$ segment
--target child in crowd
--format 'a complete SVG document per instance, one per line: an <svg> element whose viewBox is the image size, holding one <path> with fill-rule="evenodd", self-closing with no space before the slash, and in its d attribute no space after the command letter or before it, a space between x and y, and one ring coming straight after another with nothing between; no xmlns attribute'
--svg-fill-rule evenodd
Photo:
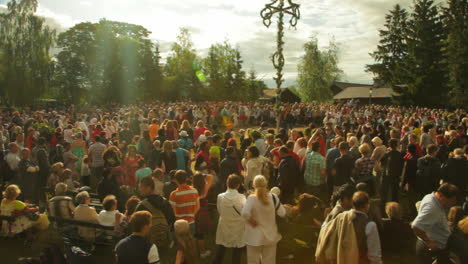
<svg viewBox="0 0 468 264"><path fill-rule="evenodd" d="M81 181L81 185L84 186L90 186L90 176L91 174L89 166L89 159L87 155L85 155L82 160L81 163L80 173Z"/></svg>
<svg viewBox="0 0 468 264"><path fill-rule="evenodd" d="M79 182L73 180L73 173L70 169L66 169L63 171L62 178L62 182L64 182L67 186L68 191L74 192L76 189L76 188L80 187L80 186Z"/></svg>
<svg viewBox="0 0 468 264"><path fill-rule="evenodd" d="M163 170L158 168L153 171L152 175L151 175L155 186L154 193L156 195L158 195L163 196L163 192L164 184L163 180L164 174Z"/></svg>
<svg viewBox="0 0 468 264"><path fill-rule="evenodd" d="M176 264L197 264L201 263L200 257L200 253L198 247L197 241L191 234L189 224L186 220L177 220L174 224L174 230L176 238L178 244L178 248L176 256Z"/></svg>

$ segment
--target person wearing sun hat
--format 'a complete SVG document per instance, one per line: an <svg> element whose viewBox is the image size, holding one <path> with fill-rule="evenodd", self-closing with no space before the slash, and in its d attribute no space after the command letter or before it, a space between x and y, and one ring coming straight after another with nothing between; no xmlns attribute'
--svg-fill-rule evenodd
<svg viewBox="0 0 468 264"><path fill-rule="evenodd" d="M189 136L188 132L184 130L182 130L179 134L180 137L178 141L179 147L180 147L189 151L194 148L193 141Z"/></svg>

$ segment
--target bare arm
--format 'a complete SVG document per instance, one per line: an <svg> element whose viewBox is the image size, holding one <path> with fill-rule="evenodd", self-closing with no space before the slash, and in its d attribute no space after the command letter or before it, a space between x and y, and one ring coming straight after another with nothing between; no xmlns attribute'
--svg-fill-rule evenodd
<svg viewBox="0 0 468 264"><path fill-rule="evenodd" d="M182 264L184 260L184 256L182 251L180 250L178 250L176 256L176 260L175 264Z"/></svg>

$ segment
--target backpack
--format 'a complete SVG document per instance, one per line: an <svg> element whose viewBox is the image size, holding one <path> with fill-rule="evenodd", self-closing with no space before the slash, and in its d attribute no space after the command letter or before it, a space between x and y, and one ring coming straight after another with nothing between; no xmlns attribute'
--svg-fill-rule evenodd
<svg viewBox="0 0 468 264"><path fill-rule="evenodd" d="M279 217L277 213L281 203L277 198L275 195L271 194L273 200L273 204L275 208L275 220L277 225L278 231L281 235L285 235L287 230L287 226L288 224L286 218Z"/></svg>
<svg viewBox="0 0 468 264"><path fill-rule="evenodd" d="M155 244L158 248L163 247L167 247L171 244L170 233L170 228L164 214L159 210L154 207L148 200L144 200L140 203L145 207L151 212L152 216L152 225L149 234L148 238L150 242Z"/></svg>

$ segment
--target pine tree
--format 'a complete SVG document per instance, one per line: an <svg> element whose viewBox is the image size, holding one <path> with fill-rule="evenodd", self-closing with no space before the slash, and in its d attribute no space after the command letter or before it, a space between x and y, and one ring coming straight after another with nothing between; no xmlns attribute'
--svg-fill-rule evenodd
<svg viewBox="0 0 468 264"><path fill-rule="evenodd" d="M376 76L376 83L380 85L392 85L405 84L410 80L406 69L408 65L408 47L406 41L406 31L408 20L408 12L398 4L386 15L386 21L384 25L384 29L379 30L380 41L376 51L370 54L377 63L371 65L367 65L367 71L374 73Z"/></svg>
<svg viewBox="0 0 468 264"><path fill-rule="evenodd" d="M450 90L450 101L453 106L460 107L468 105L468 0L448 0L448 7L443 9L444 19L444 23L448 34L447 35L445 53L448 69L448 83Z"/></svg>
<svg viewBox="0 0 468 264"><path fill-rule="evenodd" d="M233 98L237 100L245 100L244 95L245 97L245 92L246 88L245 83L245 73L242 69L242 65L243 61L240 52L238 48L236 48L235 53L235 63L234 78L233 82L234 96Z"/></svg>
<svg viewBox="0 0 468 264"><path fill-rule="evenodd" d="M409 49L409 69L411 76L406 92L412 97L412 101L418 105L438 106L443 104L447 95L447 85L445 75L445 68L442 51L444 35L444 30L439 10L434 4L433 0L419 0L415 2L414 11L411 16L408 26L408 37L407 41Z"/></svg>

